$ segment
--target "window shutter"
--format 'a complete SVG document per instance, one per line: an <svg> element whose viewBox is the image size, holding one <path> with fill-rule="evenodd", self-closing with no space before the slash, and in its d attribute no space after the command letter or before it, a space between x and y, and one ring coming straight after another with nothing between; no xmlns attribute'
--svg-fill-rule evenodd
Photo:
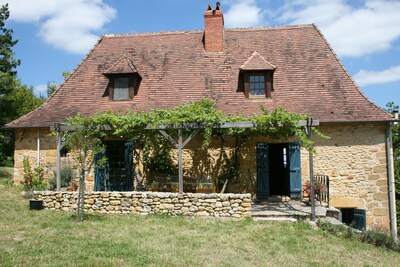
<svg viewBox="0 0 400 267"><path fill-rule="evenodd" d="M301 196L301 163L300 144L298 143L289 143L289 157L290 179L290 196L296 198L300 198Z"/></svg>
<svg viewBox="0 0 400 267"><path fill-rule="evenodd" d="M249 98L250 92L249 76L250 75L246 74L244 76L244 85L245 97L248 98Z"/></svg>
<svg viewBox="0 0 400 267"><path fill-rule="evenodd" d="M366 229L366 210L362 209L354 209L354 220L352 224L354 225L353 228L360 230L362 230L361 231Z"/></svg>
<svg viewBox="0 0 400 267"><path fill-rule="evenodd" d="M125 191L133 191L133 178L134 174L133 155L133 142L130 140L124 144L125 152L125 169L126 173L125 178L126 178L125 187Z"/></svg>
<svg viewBox="0 0 400 267"><path fill-rule="evenodd" d="M97 191L105 191L107 188L109 191L109 187L107 185L109 182L109 166L108 161L107 161L105 166L98 166L97 162L103 157L107 154L105 150L102 152L97 154L95 157L94 163L95 167L94 166L95 172L95 183L94 190Z"/></svg>
<svg viewBox="0 0 400 267"><path fill-rule="evenodd" d="M266 76L265 93L267 98L271 98L271 93L273 89L272 88L272 73L268 71L265 76Z"/></svg>
<svg viewBox="0 0 400 267"><path fill-rule="evenodd" d="M129 83L128 81L129 91L129 99L133 99L134 97L134 93L135 93L134 89L134 85L137 78L136 76L131 77L133 76L129 77Z"/></svg>
<svg viewBox="0 0 400 267"><path fill-rule="evenodd" d="M110 100L113 100L114 98L114 77L110 77L109 80L109 96Z"/></svg>
<svg viewBox="0 0 400 267"><path fill-rule="evenodd" d="M269 196L270 191L269 188L269 165L268 144L266 143L258 143L256 148L257 160L257 199L261 200L263 199L267 199Z"/></svg>

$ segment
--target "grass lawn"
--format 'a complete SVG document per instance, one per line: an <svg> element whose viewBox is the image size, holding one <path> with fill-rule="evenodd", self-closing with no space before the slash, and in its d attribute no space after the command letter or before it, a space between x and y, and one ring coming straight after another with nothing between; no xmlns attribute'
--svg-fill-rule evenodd
<svg viewBox="0 0 400 267"><path fill-rule="evenodd" d="M392 251L359 242L341 238L311 228L305 223L287 223L255 222L251 220L220 220L174 217L153 216L89 215L83 223L76 223L74 214L56 211L29 211L28 200L23 198L20 189L10 186L9 178L2 177L0 183L0 266L305 266L400 266L400 254Z"/></svg>

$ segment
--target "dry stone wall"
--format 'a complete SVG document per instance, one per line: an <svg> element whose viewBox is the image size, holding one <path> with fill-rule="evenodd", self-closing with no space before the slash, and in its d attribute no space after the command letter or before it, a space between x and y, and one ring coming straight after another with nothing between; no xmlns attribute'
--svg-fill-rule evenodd
<svg viewBox="0 0 400 267"><path fill-rule="evenodd" d="M143 215L152 214L161 214L191 216L208 217L230 217L237 218L250 217L251 201L251 194L209 194L187 193L136 192L90 192L85 195L84 207L86 211L108 214L139 214ZM34 199L42 200L44 208L52 210L77 211L78 194L75 192L34 192Z"/></svg>

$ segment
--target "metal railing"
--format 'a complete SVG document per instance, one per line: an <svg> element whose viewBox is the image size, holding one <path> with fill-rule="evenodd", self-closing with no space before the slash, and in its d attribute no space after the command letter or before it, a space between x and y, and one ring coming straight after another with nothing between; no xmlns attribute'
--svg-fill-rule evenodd
<svg viewBox="0 0 400 267"><path fill-rule="evenodd" d="M314 182L315 188L318 188L317 197L319 200L324 202L328 204L329 206L329 201L330 197L329 192L329 176L325 175L314 175Z"/></svg>

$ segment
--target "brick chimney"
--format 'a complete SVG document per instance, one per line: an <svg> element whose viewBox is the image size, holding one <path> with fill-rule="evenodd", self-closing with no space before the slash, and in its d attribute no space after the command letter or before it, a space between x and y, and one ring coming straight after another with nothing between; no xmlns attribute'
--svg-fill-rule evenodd
<svg viewBox="0 0 400 267"><path fill-rule="evenodd" d="M224 52L224 24L223 13L220 7L220 3L217 1L215 10L213 10L209 4L208 7L204 14L205 29L204 34L204 47L206 52Z"/></svg>

